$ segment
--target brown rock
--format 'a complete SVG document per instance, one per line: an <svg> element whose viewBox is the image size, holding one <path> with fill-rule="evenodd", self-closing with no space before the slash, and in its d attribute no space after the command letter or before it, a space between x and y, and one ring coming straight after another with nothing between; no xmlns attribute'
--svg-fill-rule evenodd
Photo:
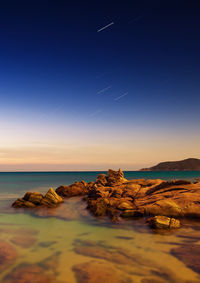
<svg viewBox="0 0 200 283"><path fill-rule="evenodd" d="M110 169L108 171L108 178L107 176L108 185L112 185L111 186L118 184L121 184L127 181L124 177L124 175L121 169L120 169L117 171Z"/></svg>
<svg viewBox="0 0 200 283"><path fill-rule="evenodd" d="M18 208L33 208L37 206L33 203L29 201L27 201L23 199L17 199L12 205L13 207Z"/></svg>
<svg viewBox="0 0 200 283"><path fill-rule="evenodd" d="M125 202L123 201L122 203L121 201L117 207L118 209L123 210L133 210L135 208L133 204L130 202Z"/></svg>
<svg viewBox="0 0 200 283"><path fill-rule="evenodd" d="M146 278L142 279L141 283L167 283L167 281L163 279L159 279L154 277L155 278L151 277L153 278Z"/></svg>
<svg viewBox="0 0 200 283"><path fill-rule="evenodd" d="M37 239L33 236L29 235L18 235L14 237L9 240L14 244L23 248L28 248L32 246L36 243Z"/></svg>
<svg viewBox="0 0 200 283"><path fill-rule="evenodd" d="M110 188L108 187L109 188L105 187L97 187L97 186L95 183L92 188L88 191L88 198L96 200L99 198L105 198L109 196L109 194Z"/></svg>
<svg viewBox="0 0 200 283"><path fill-rule="evenodd" d="M171 251L172 256L173 255L184 263L187 267L200 274L200 245L194 244L187 244L179 246L177 248L173 248Z"/></svg>
<svg viewBox="0 0 200 283"><path fill-rule="evenodd" d="M167 217L165 216L155 216L151 218L148 221L148 222L150 226L151 227L155 229L169 229L180 228L180 221L176 219Z"/></svg>
<svg viewBox="0 0 200 283"><path fill-rule="evenodd" d="M52 255L48 257L39 263L39 265L43 268L45 269L43 270L50 270L54 272L55 273L57 273L59 267L60 261L60 256L61 252L57 252Z"/></svg>
<svg viewBox="0 0 200 283"><path fill-rule="evenodd" d="M56 189L56 193L61 196L69 198L67 197L81 196L86 194L87 192L87 183L83 181L79 182L77 182L71 185L67 186L61 186Z"/></svg>
<svg viewBox="0 0 200 283"><path fill-rule="evenodd" d="M98 176L95 183L98 185L105 186L107 185L107 176L105 174L102 174L98 175Z"/></svg>
<svg viewBox="0 0 200 283"><path fill-rule="evenodd" d="M166 278L166 282L182 282L171 272L165 267L163 268L151 260L143 257L139 254L133 254L128 250L112 246L106 245L100 242L75 240L75 246L74 251L77 253L87 257L97 258L97 259L106 261L106 266L113 264L117 266L117 270L126 270L127 267L129 271L131 266L131 273L136 274L142 276L152 276L158 278ZM128 278L123 277L126 282L132 282L126 279ZM104 282L109 282L108 280Z"/></svg>
<svg viewBox="0 0 200 283"><path fill-rule="evenodd" d="M50 188L43 198L43 195L37 192L32 193L30 192L26 193L23 198L17 199L12 205L13 207L18 208L34 208L40 206L54 207L60 203L64 201L63 200L52 188Z"/></svg>
<svg viewBox="0 0 200 283"><path fill-rule="evenodd" d="M63 202L62 196L61 198L51 187L42 199L40 203L40 205L50 207L54 207L58 205L58 204Z"/></svg>
<svg viewBox="0 0 200 283"><path fill-rule="evenodd" d="M18 255L17 256L17 252L15 248L6 242L0 241L0 271L2 271L8 267L15 262L16 259Z"/></svg>
<svg viewBox="0 0 200 283"><path fill-rule="evenodd" d="M169 182L158 179L154 180L137 179L128 181L125 179L123 173L120 169L116 171L109 169L108 172L108 176L102 174L98 176L96 182L87 183L83 181L75 183L69 186L62 186L56 189L56 192L63 197L80 196L85 196L84 200L87 202L90 211L97 216L103 216L108 215L112 217L114 216L118 216L120 210L128 212L123 213L124 217L132 217L136 212L141 215L148 216L158 216L194 218L200 218L200 207L199 203L200 195L200 183L193 183L183 180L174 180ZM53 207L57 207L57 204L62 201L52 189L52 193L50 190L44 197L38 193L29 193L25 194L24 198L16 200L13 205L14 207L33 208L40 206ZM55 213L47 211L49 216L55 214ZM134 213L130 213L130 210L134 210ZM171 220L171 224L176 226Z"/></svg>
<svg viewBox="0 0 200 283"><path fill-rule="evenodd" d="M97 200L92 200L88 202L88 207L90 211L92 211L95 216L106 216L107 212L108 202L108 200L103 198L101 198Z"/></svg>
<svg viewBox="0 0 200 283"><path fill-rule="evenodd" d="M33 192L35 193L31 193L28 198L27 200L30 202L35 203L33 204L39 205L41 202L43 198L43 195L37 192ZM24 198L24 200L26 196L25 194Z"/></svg>
<svg viewBox="0 0 200 283"><path fill-rule="evenodd" d="M24 195L23 199L27 201L28 201L30 196L32 193L33 192L28 192Z"/></svg>
<svg viewBox="0 0 200 283"><path fill-rule="evenodd" d="M113 198L111 197L116 198L121 198L121 197L123 193L123 189L119 188L114 188L111 192L110 197Z"/></svg>
<svg viewBox="0 0 200 283"><path fill-rule="evenodd" d="M114 247L110 246L107 246L97 242L91 241L82 241L80 240L75 242L75 246L74 251L77 253L82 255L100 259L103 259L112 263L126 265L132 266L137 264L141 265L141 264L149 266L153 266L153 263L140 257L139 255L134 255L132 254L128 251L127 250Z"/></svg>
<svg viewBox="0 0 200 283"><path fill-rule="evenodd" d="M107 283L105 282L114 283L132 282L124 278L120 278L117 273L119 273L114 269L112 265L111 266L101 262L91 261L89 262L83 263L73 266L73 270L75 273L78 282L85 283Z"/></svg>
<svg viewBox="0 0 200 283"><path fill-rule="evenodd" d="M137 210L125 210L119 215L124 218L138 217L142 217L143 215L143 213Z"/></svg>
<svg viewBox="0 0 200 283"><path fill-rule="evenodd" d="M33 265L23 265L18 267L13 271L5 277L5 283L55 283L57 282L54 276L45 274L44 269L36 265L32 264Z"/></svg>

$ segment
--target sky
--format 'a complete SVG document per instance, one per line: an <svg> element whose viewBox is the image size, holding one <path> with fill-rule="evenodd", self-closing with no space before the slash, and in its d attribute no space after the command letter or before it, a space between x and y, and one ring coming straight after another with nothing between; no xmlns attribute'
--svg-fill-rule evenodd
<svg viewBox="0 0 200 283"><path fill-rule="evenodd" d="M0 171L41 171L106 170L110 168L128 170L134 170L154 165L160 161L178 160L190 157L199 158L200 154L200 26L200 1L158 1L154 0L122 1L43 0L15 1L0 1Z"/></svg>

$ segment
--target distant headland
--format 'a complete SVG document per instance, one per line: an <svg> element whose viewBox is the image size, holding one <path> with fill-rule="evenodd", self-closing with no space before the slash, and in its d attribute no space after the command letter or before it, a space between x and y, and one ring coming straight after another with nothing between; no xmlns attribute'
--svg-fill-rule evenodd
<svg viewBox="0 0 200 283"><path fill-rule="evenodd" d="M140 171L200 171L200 159L194 158L189 158L179 161L174 161L162 162L152 167L140 169Z"/></svg>

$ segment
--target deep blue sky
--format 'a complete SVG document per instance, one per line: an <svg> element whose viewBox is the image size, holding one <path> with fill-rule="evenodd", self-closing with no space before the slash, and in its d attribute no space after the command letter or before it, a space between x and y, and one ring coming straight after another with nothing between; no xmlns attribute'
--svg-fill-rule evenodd
<svg viewBox="0 0 200 283"><path fill-rule="evenodd" d="M0 119L6 121L5 127L15 127L15 123L28 124L29 129L34 125L35 129L45 122L45 126L56 130L61 124L70 123L78 131L83 128L96 129L101 128L103 135L107 135L102 129L108 127L116 129L113 135L117 136L120 128L127 129L127 135L139 127L145 132L157 128L157 134L169 131L169 136L175 133L184 132L186 137L199 132L200 76L200 1L76 1L52 0L46 1L7 1L0 1ZM112 22L115 24L100 32L96 31ZM43 140L40 134L36 132L37 141ZM52 134L59 134L62 139L62 132L57 133L52 130ZM21 137L28 135L25 129ZM90 134L92 139L92 130ZM188 144L192 143L191 139Z"/></svg>

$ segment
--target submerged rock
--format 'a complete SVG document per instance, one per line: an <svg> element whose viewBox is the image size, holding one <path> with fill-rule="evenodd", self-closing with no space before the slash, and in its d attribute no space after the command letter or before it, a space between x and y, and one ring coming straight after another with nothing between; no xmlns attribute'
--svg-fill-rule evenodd
<svg viewBox="0 0 200 283"><path fill-rule="evenodd" d="M99 262L103 261L108 266L114 265L117 274L118 269L124 272L123 282L132 282L131 279L126 277L127 274L134 274L140 276L145 276L152 277L158 280L164 278L166 279L166 282L171 282L176 283L183 282L166 267L162 267L155 262L150 259L145 258L138 253L131 253L129 250L120 248L115 246L111 246L101 242L89 241L83 241L77 239L74 243L75 246L74 251L79 254L86 256L86 258L90 257ZM81 275L84 276L82 272L78 270L77 279L79 279ZM83 264L83 270L86 269L87 271L87 266ZM104 282L110 282L106 277ZM82 281L85 282L96 282L94 281ZM85 277L89 280L86 274ZM117 276L118 280L121 277ZM81 279L77 282L82 282Z"/></svg>
<svg viewBox="0 0 200 283"><path fill-rule="evenodd" d="M12 238L11 239L10 241L14 244L23 248L27 248L31 247L35 244L37 240L34 236L28 235L17 235Z"/></svg>
<svg viewBox="0 0 200 283"><path fill-rule="evenodd" d="M140 265L151 267L153 267L155 263L154 263L150 260L145 259L138 255L135 255L131 253L127 250L112 246L106 245L100 242L76 240L74 243L75 247L74 246L74 251L78 254L84 255L85 256L95 258L102 259L112 263L123 265L133 266Z"/></svg>
<svg viewBox="0 0 200 283"><path fill-rule="evenodd" d="M106 264L102 262L96 261L90 261L73 266L73 270L75 273L78 282L85 283L107 283L105 282L114 283L121 283L132 282L132 281L128 279L118 275L118 271L111 265Z"/></svg>
<svg viewBox="0 0 200 283"><path fill-rule="evenodd" d="M64 281L64 282L57 279L58 271L60 256L60 252L57 252L37 263L22 263L20 264L4 277L3 282L6 283L63 283L67 281Z"/></svg>
<svg viewBox="0 0 200 283"><path fill-rule="evenodd" d="M186 244L182 245L177 247L178 248L174 248L171 250L171 254L173 255L185 264L187 267L200 274L200 245L194 244Z"/></svg>
<svg viewBox="0 0 200 283"><path fill-rule="evenodd" d="M0 271L2 271L14 263L17 258L18 255L16 249L11 245L6 242L0 241Z"/></svg>
<svg viewBox="0 0 200 283"><path fill-rule="evenodd" d="M16 269L6 276L3 282L8 283L57 283L59 282L55 280L57 279L52 275L45 274L44 269L39 266L35 264L30 264L32 265L23 265L16 268Z"/></svg>
<svg viewBox="0 0 200 283"><path fill-rule="evenodd" d="M52 207L54 207L63 202L63 200L51 187L43 197L43 195L37 192L31 193L32 192L28 192L23 196L25 197L16 200L12 205L13 207L18 208L33 208L41 206Z"/></svg>
<svg viewBox="0 0 200 283"><path fill-rule="evenodd" d="M148 222L151 228L156 229L171 229L180 228L180 221L177 219L171 218L164 216L155 216L149 219L148 218Z"/></svg>

